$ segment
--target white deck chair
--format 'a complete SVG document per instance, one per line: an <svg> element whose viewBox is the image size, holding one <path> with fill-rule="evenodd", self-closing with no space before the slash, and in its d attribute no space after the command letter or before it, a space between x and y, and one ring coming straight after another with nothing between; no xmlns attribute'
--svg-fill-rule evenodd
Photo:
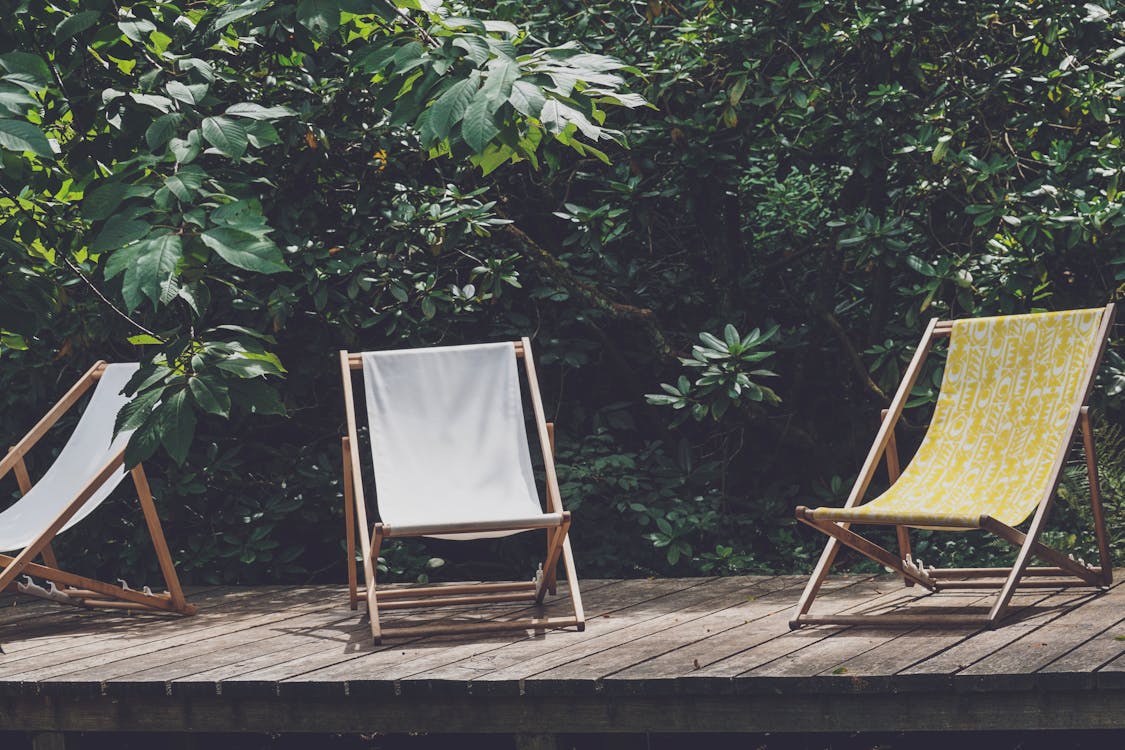
<svg viewBox="0 0 1125 750"><path fill-rule="evenodd" d="M553 425L546 423L528 338L518 342L363 353L340 352L348 433L343 439L345 504L351 607L356 608L360 599L356 582L355 543L357 520L372 634L377 643L384 636L519 629L584 627L584 615L568 535L570 516L562 507L553 459ZM448 539L468 539L505 536L535 529L547 530L547 551L541 569L533 581L432 586L376 592L375 572L383 539L425 536ZM556 592L556 570L560 557L564 565L574 616L385 628L380 627L379 609L528 600L541 603L547 593ZM380 520L369 534L360 465L351 370L363 369ZM516 358L523 358L535 424L545 463L547 510L541 506L532 470Z"/></svg>
<svg viewBox="0 0 1125 750"><path fill-rule="evenodd" d="M61 570L50 544L55 536L75 526L99 506L125 477L124 452L131 432L113 436L116 414L129 399L120 392L139 367L136 363L110 364L98 362L54 405L33 429L0 460L0 478L14 469L22 497L0 513L0 551L17 553L13 556L0 553L0 591L14 590L79 606L131 609L151 608L188 615L196 611L184 598L142 466L138 464L131 472L167 588L167 593L151 593L114 585ZM33 486L24 459L29 449L96 383L95 389L76 427L57 458ZM36 583L32 576L48 581L50 590ZM42 557L42 565L33 561Z"/></svg>

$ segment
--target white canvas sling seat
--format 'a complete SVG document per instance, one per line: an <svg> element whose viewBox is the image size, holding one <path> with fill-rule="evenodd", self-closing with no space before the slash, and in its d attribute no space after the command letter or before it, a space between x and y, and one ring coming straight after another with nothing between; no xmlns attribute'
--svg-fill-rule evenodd
<svg viewBox="0 0 1125 750"><path fill-rule="evenodd" d="M405 632L407 628L380 628L378 606L388 609L458 603L529 600L539 602L555 589L555 569L560 558L566 568L575 617L478 622L467 628L454 625L437 626L438 631L582 626L581 606L567 536L571 515L561 508L552 455L553 426L545 422L528 341L341 354L349 434L344 440L345 476L349 549L354 549L355 528L358 524L374 638ZM458 540L500 537L536 530L547 530L548 548L541 575L526 583L490 583L375 591L374 566L382 539L421 536ZM379 519L368 536L360 473L351 383L353 369L362 369ZM518 357L524 361L538 436L545 462L547 508L543 508L533 472L518 371ZM353 608L359 603L354 563L348 565ZM411 633L434 632L433 626L408 628Z"/></svg>
<svg viewBox="0 0 1125 750"><path fill-rule="evenodd" d="M108 364L98 361L0 462L0 478L14 469L21 492L19 499L0 513L0 552L12 552L16 555L0 555L0 591L15 587L20 591L76 605L139 609L146 607L188 614L194 610L183 597L141 465L126 471L123 458L131 431L114 436L116 415L129 399L121 392L140 366L135 363ZM50 544L54 537L78 524L100 506L127 475L132 473L144 514L168 588L168 594L146 594L60 570ZM40 479L32 485L23 457L64 413L93 386L93 392L65 446ZM49 593L31 577L44 579L52 584ZM33 562L42 556L43 565Z"/></svg>
<svg viewBox="0 0 1125 750"><path fill-rule="evenodd" d="M524 420L514 348L510 343L491 344L363 353L362 361L378 507L385 534L431 535L455 525L508 526L513 528L460 534L452 538L476 538L511 534L561 524L561 513L544 513L536 490Z"/></svg>
<svg viewBox="0 0 1125 750"><path fill-rule="evenodd" d="M114 439L113 432L116 414L129 400L119 392L138 369L137 364L114 364L106 366L76 427L56 459L33 487L11 506L0 513L0 552L19 550L29 546L36 538L66 507L70 500L80 492L85 482L128 442L131 432L123 432ZM95 491L86 502L63 524L58 533L66 531L84 519L104 501L124 478L127 472L121 464Z"/></svg>

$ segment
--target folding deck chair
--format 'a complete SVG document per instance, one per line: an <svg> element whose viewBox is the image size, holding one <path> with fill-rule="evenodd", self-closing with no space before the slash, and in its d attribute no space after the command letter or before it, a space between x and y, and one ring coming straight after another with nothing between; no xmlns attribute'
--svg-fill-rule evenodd
<svg viewBox="0 0 1125 750"><path fill-rule="evenodd" d="M831 536L800 599L790 627L821 623L842 624L876 621L872 616L810 616L809 609L842 544L901 574L907 587L917 584L935 592L944 589L1000 588L986 621L992 628L1002 619L1017 586L1046 587L1081 586L1108 587L1112 579L1111 562L1101 504L1091 422L1086 402L1112 326L1115 307L929 323L889 409L883 412L880 430L843 508L796 508L796 519ZM1081 425L1100 566L1086 565L1039 542L1077 425ZM993 533L1020 548L1011 568L936 569L912 558L908 528L956 531L979 529ZM935 338L950 337L947 361L933 419L912 461L900 475L894 428ZM898 555L851 531L853 524L893 525L897 531ZM879 498L860 504L884 452L891 485ZM909 622L909 616L879 615L879 623ZM1032 556L1047 564L1044 568L1028 566ZM1026 533L1014 528L1033 517Z"/></svg>
<svg viewBox="0 0 1125 750"><path fill-rule="evenodd" d="M166 593L130 589L123 580L119 586L61 570L50 544L56 536L81 522L105 500L125 476L124 453L130 433L113 434L117 412L129 399L120 392L139 367L135 364L108 364L98 361L0 461L0 478L13 470L22 496L0 513L0 551L15 551L15 556L0 554L0 591L15 591L78 606L134 610L151 609L189 615L196 609L186 602L166 543L143 467L139 464L130 470L167 589ZM30 448L96 383L94 391L73 432L57 458L33 486L24 459ZM35 577L48 582L49 590L35 582Z"/></svg>
<svg viewBox="0 0 1125 750"><path fill-rule="evenodd" d="M528 338L516 342L361 353L340 352L348 435L342 438L349 586L352 609L359 605L354 554L357 524L372 636L377 643L385 636L575 627L584 630L584 614L568 534L571 514L563 509L553 459L553 425L546 422ZM540 570L532 581L431 586L377 591L376 567L381 545L385 539L421 536L455 540L506 536L536 529L547 531L547 550ZM556 594L557 565L562 558L574 615L381 628L379 611L429 606L528 601L542 603L547 593ZM369 528L361 473L351 370L363 370L380 522ZM534 480L516 360L522 357L545 470L547 511L542 508Z"/></svg>

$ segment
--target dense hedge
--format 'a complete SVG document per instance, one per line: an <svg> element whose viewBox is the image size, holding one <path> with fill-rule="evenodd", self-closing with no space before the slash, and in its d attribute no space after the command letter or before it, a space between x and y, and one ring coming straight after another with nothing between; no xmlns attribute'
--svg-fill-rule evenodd
<svg viewBox="0 0 1125 750"><path fill-rule="evenodd" d="M181 412L151 417L152 479L181 568L192 581L340 580L344 571L338 449L343 411L334 351L533 337L550 416L558 423L560 473L583 574L717 573L804 568L821 542L792 523L792 506L843 497L926 319L1103 305L1125 290L1124 187L1125 7L1118 3L1005 2L494 2L441 13L406 1L364 17L362 4L333 1L211 3L190 34L171 4L139 3L115 19L111 3L24 1L0 43L51 64L43 81L6 55L0 130L27 121L53 137L61 149L3 138L0 430L16 436L93 359L180 358L200 367L164 373L165 396L183 392ZM440 575L455 562L457 574L509 575L527 544L411 545L386 551L394 576ZM125 512L92 516L62 551L105 570L153 570L142 533ZM1125 482L1125 361L1111 350L1096 398L1106 491L1115 518ZM1089 558L1090 538L1079 533L1085 489L1077 467L1064 481L1055 542ZM1004 552L972 535L944 535L917 545L926 562L985 560ZM941 376L938 356L916 389L902 443L917 442ZM494 79L509 98L454 106L442 95L463 83L468 103ZM202 175L171 185L195 130ZM158 259L165 224L189 228L171 265ZM168 84L203 84L187 59L205 61L217 75L202 98ZM241 101L276 109L255 119L221 114ZM201 122L215 117L246 126L226 134ZM230 402L209 399L210 386L230 389ZM165 275L147 281L135 263ZM546 98L572 111L549 114ZM1119 523L1114 550L1125 554Z"/></svg>

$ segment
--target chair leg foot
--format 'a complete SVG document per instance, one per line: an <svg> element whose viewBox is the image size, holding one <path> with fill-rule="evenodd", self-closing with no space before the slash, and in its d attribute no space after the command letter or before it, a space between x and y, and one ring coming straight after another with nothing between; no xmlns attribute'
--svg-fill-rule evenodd
<svg viewBox="0 0 1125 750"><path fill-rule="evenodd" d="M790 630L793 631L799 630L803 627L803 623L797 620L790 620L788 624Z"/></svg>

